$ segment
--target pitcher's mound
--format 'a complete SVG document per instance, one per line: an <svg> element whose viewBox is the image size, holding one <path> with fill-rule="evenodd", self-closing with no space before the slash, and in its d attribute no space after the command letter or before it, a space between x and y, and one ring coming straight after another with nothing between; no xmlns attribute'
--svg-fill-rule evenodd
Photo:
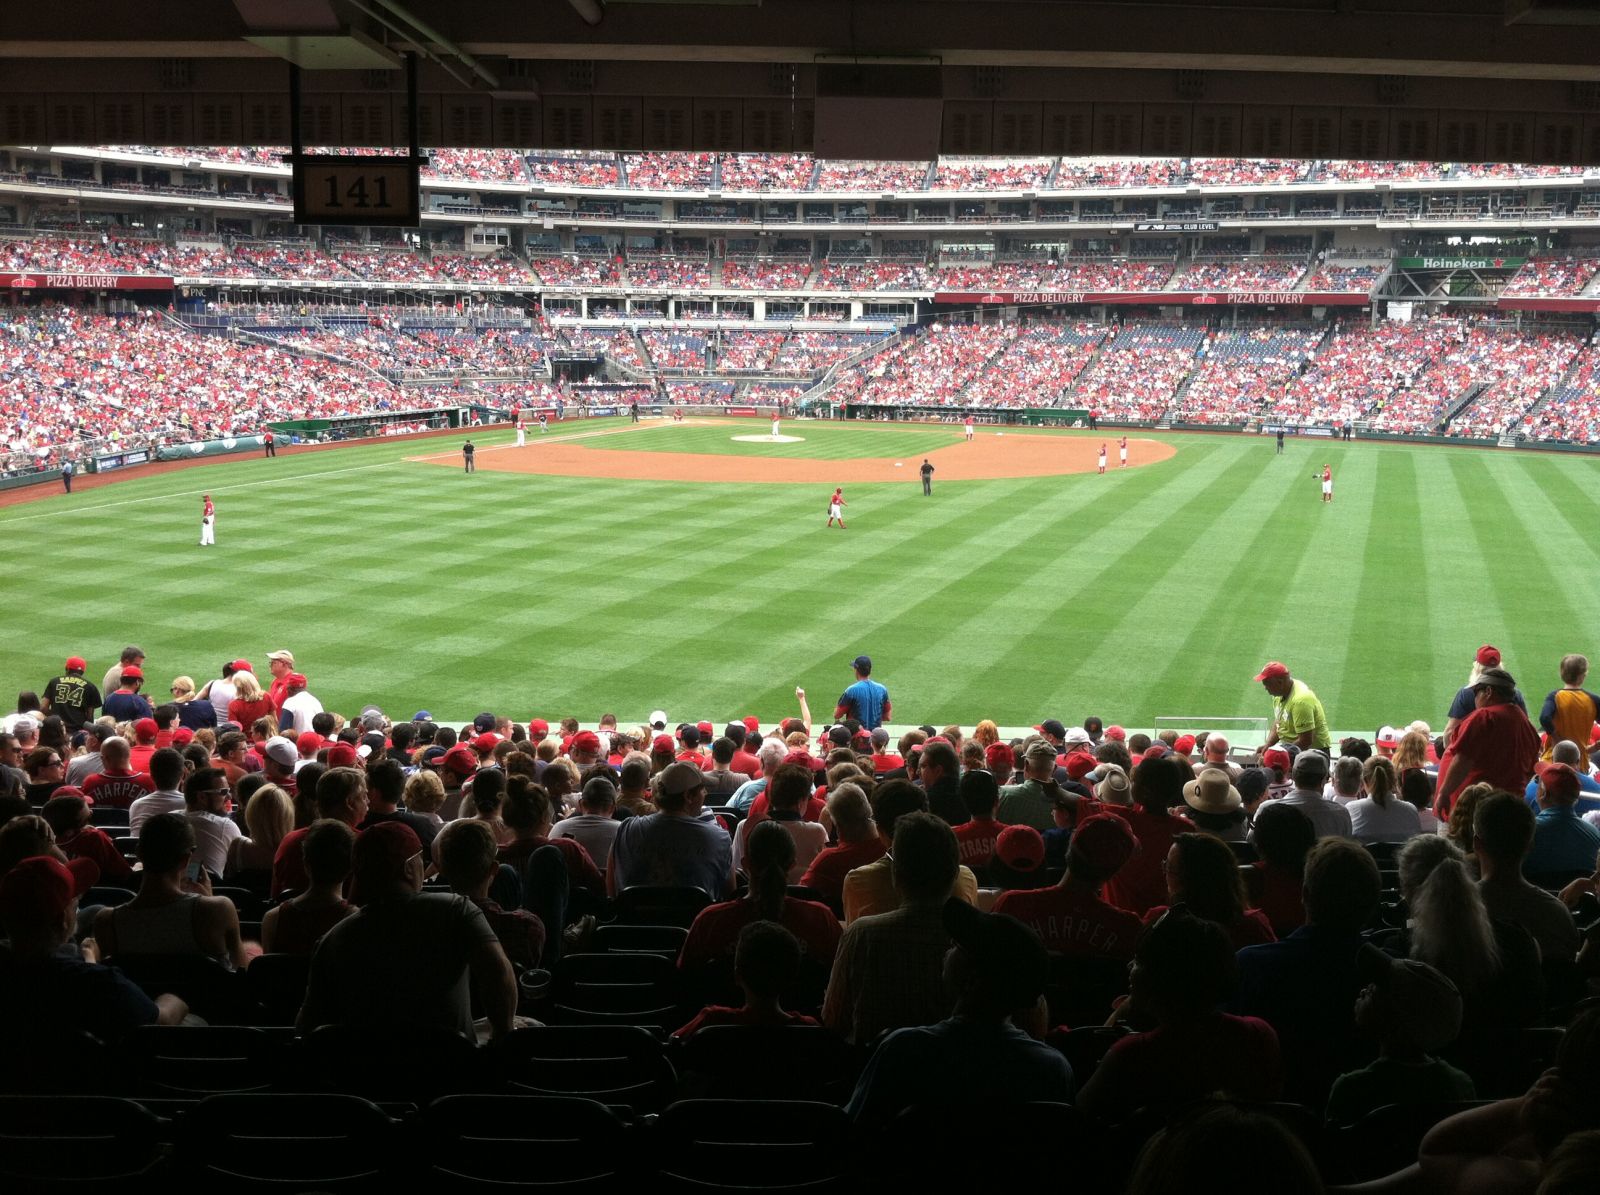
<svg viewBox="0 0 1600 1195"><path fill-rule="evenodd" d="M805 438L796 436L763 434L765 435L741 435L730 437L731 441L770 444L782 444L803 442Z"/></svg>

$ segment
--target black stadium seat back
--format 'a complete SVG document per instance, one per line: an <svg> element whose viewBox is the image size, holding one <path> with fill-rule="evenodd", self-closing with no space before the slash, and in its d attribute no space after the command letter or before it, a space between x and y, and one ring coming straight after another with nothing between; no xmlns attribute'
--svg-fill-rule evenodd
<svg viewBox="0 0 1600 1195"><path fill-rule="evenodd" d="M1106 1128L1068 1104L1052 1102L1007 1102L1003 1099L962 1102L959 1108L934 1104L909 1107L896 1117L870 1155L881 1180L909 1189L986 1190L1003 1181L1004 1189L1018 1192L1097 1191L1096 1166ZM993 1152L929 1148L947 1132L954 1115L977 1140L996 1142L1049 1142L1049 1148L1008 1150L1003 1165Z"/></svg>
<svg viewBox="0 0 1600 1195"><path fill-rule="evenodd" d="M1545 1070L1553 1066L1565 1032L1562 1028L1539 1027L1477 1033L1440 1052L1445 1060L1472 1076L1477 1096L1482 1099L1514 1098L1523 1095Z"/></svg>
<svg viewBox="0 0 1600 1195"><path fill-rule="evenodd" d="M661 955L645 953L588 953L563 956L556 967L552 987L552 1018L563 1024L632 1024L654 1026L667 1030L675 1029L683 1020L679 978L674 961Z"/></svg>
<svg viewBox="0 0 1600 1195"><path fill-rule="evenodd" d="M397 1122L374 1104L352 1094L221 1094L200 1101L179 1120L177 1158L184 1187L196 1182L217 1191L345 1191L378 1189L379 1184L414 1172L421 1159L421 1147L409 1145Z"/></svg>
<svg viewBox="0 0 1600 1195"><path fill-rule="evenodd" d="M56 1037L34 1033L15 1032L8 1034L4 1048L0 1050L0 1095L124 1095L116 1050L85 1030Z"/></svg>
<svg viewBox="0 0 1600 1195"><path fill-rule="evenodd" d="M138 838L125 835L112 835L113 843L126 860L138 861Z"/></svg>
<svg viewBox="0 0 1600 1195"><path fill-rule="evenodd" d="M476 1044L451 1030L358 1025L324 1025L296 1044L295 1050L285 1052L286 1067L279 1082L284 1089L354 1094L380 1103L420 1103L449 1094L493 1092L497 1082L489 1060Z"/></svg>
<svg viewBox="0 0 1600 1195"><path fill-rule="evenodd" d="M713 1025L701 1029L683 1041L678 1063L684 1075L684 1091L722 1099L794 1099L846 1103L860 1070L860 1055L852 1046L821 1026L759 1026Z"/></svg>
<svg viewBox="0 0 1600 1195"><path fill-rule="evenodd" d="M691 887L670 887L635 885L622 890L613 901L614 918L617 922L631 924L675 925L687 929L700 911L712 903L710 896L703 889Z"/></svg>
<svg viewBox="0 0 1600 1195"><path fill-rule="evenodd" d="M257 955L246 971L247 986L258 1008L259 1022L266 1025L292 1026L303 1003L308 980L310 959L306 956L277 953Z"/></svg>
<svg viewBox="0 0 1600 1195"><path fill-rule="evenodd" d="M1246 841L1229 841L1227 844L1240 864L1245 865L1253 863L1259 859L1259 854L1254 844Z"/></svg>
<svg viewBox="0 0 1600 1195"><path fill-rule="evenodd" d="M630 1125L602 1103L583 1098L522 1095L456 1095L435 1100L423 1111L421 1122L430 1153L431 1173L424 1184L427 1190L478 1192L486 1188L498 1191L613 1191L632 1177L641 1153L632 1140Z"/></svg>
<svg viewBox="0 0 1600 1195"><path fill-rule="evenodd" d="M860 1190L852 1127L840 1106L809 1101L693 1099L679 1101L664 1109L653 1128L651 1154L659 1171L654 1190L763 1192L767 1195L809 1195Z"/></svg>
<svg viewBox="0 0 1600 1195"><path fill-rule="evenodd" d="M135 898L136 894L133 890L114 886L94 886L89 889L80 900L80 907L88 907L97 905L115 908L128 903Z"/></svg>
<svg viewBox="0 0 1600 1195"><path fill-rule="evenodd" d="M240 921L260 921L269 906L265 899L247 888L226 886L215 886L212 895L228 898L234 905Z"/></svg>
<svg viewBox="0 0 1600 1195"><path fill-rule="evenodd" d="M687 937L687 930L677 926L614 923L598 926L593 943L599 953L642 953L657 954L676 960Z"/></svg>
<svg viewBox="0 0 1600 1195"><path fill-rule="evenodd" d="M615 1107L626 1107L639 1114L658 1111L671 1100L677 1084L677 1074L666 1054L665 1041L645 1028L629 1025L548 1026L517 1029L491 1047L507 1093L582 1098Z"/></svg>
<svg viewBox="0 0 1600 1195"><path fill-rule="evenodd" d="M171 1125L131 1099L80 1095L23 1096L0 1095L0 1188L19 1193L42 1190L107 1191L133 1192L164 1169Z"/></svg>
<svg viewBox="0 0 1600 1195"><path fill-rule="evenodd" d="M90 825L106 830L108 834L114 831L126 831L130 824L129 811L125 808L106 806L92 806L90 810Z"/></svg>
<svg viewBox="0 0 1600 1195"><path fill-rule="evenodd" d="M273 1082L276 1054L290 1044L290 1031L234 1026L175 1026L146 1025L129 1034L118 1046L125 1063L125 1070L142 1096L165 1099L197 1099L214 1094L269 1090Z"/></svg>

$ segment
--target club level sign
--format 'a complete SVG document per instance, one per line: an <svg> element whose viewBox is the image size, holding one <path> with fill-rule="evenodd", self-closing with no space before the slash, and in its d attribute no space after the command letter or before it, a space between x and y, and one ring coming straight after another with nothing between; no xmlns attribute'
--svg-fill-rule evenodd
<svg viewBox="0 0 1600 1195"><path fill-rule="evenodd" d="M415 227L420 223L419 161L408 157L376 156L303 155L293 163L294 221L299 224L320 225Z"/></svg>

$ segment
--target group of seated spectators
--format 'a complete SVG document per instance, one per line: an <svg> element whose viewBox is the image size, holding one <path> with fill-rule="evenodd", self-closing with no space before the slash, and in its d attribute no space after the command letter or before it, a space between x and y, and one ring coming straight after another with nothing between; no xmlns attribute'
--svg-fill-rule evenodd
<svg viewBox="0 0 1600 1195"><path fill-rule="evenodd" d="M1236 185L1273 185L1304 181L1310 175L1314 162L1305 160L1206 158L1191 159L1189 179L1196 184L1225 186Z"/></svg>
<svg viewBox="0 0 1600 1195"><path fill-rule="evenodd" d="M927 269L920 264L898 261L836 261L828 259L811 275L810 288L814 290L865 291L895 291L928 289Z"/></svg>
<svg viewBox="0 0 1600 1195"><path fill-rule="evenodd" d="M718 370L735 371L767 371L773 368L775 356L789 339L789 334L784 332L729 330L719 337L716 365Z"/></svg>
<svg viewBox="0 0 1600 1195"><path fill-rule="evenodd" d="M528 179L526 159L521 152L507 149L457 148L441 148L428 151L429 163L423 172L424 176L450 180L462 180L486 182L519 182Z"/></svg>
<svg viewBox="0 0 1600 1195"><path fill-rule="evenodd" d="M845 389L846 395L854 391L862 402L887 405L965 406L964 391L1008 347L1021 330L1015 325L961 325L933 324L925 334L906 338L885 352L868 358L848 371L859 380Z"/></svg>
<svg viewBox="0 0 1600 1195"><path fill-rule="evenodd" d="M1174 418L1189 422L1213 424L1251 422L1280 397L1291 379L1297 375L1325 335L1321 330L1264 327L1220 333L1207 338L1198 355L1199 363L1185 392L1173 411Z"/></svg>
<svg viewBox="0 0 1600 1195"><path fill-rule="evenodd" d="M1485 369L1491 383L1464 408L1452 416L1445 430L1452 436L1497 437L1519 424L1528 410L1562 379L1583 347L1585 338L1573 331L1506 331L1494 337L1491 357Z"/></svg>
<svg viewBox="0 0 1600 1195"><path fill-rule="evenodd" d="M701 190L711 186L717 166L717 155L709 151L679 152L658 151L652 152L623 154L623 161L629 186L638 189L661 190Z"/></svg>
<svg viewBox="0 0 1600 1195"><path fill-rule="evenodd" d="M1176 290L1283 291L1294 289L1306 270L1305 258L1269 257L1252 258L1198 259L1180 267L1170 286Z"/></svg>
<svg viewBox="0 0 1600 1195"><path fill-rule="evenodd" d="M1419 320L1408 323L1388 321L1375 327L1360 319L1341 323L1318 350L1307 369L1294 379L1275 405L1275 414L1284 420L1308 423L1347 423L1380 404L1423 372L1456 332L1451 321Z"/></svg>
<svg viewBox="0 0 1600 1195"><path fill-rule="evenodd" d="M805 154L765 153L730 153L722 155L720 166L720 188L725 191L802 191L808 189L816 166L815 159Z"/></svg>
<svg viewBox="0 0 1600 1195"><path fill-rule="evenodd" d="M525 168L531 181L538 183L580 187L614 187L619 185L620 169L614 154L573 151L565 154L551 151L535 151L526 158Z"/></svg>
<svg viewBox="0 0 1600 1195"><path fill-rule="evenodd" d="M1528 259L1507 284L1502 293L1507 296L1574 296L1582 293L1600 269L1600 257L1558 256L1537 256Z"/></svg>
<svg viewBox="0 0 1600 1195"><path fill-rule="evenodd" d="M72 236L51 235L0 239L0 272L61 272L149 274L171 274L172 270L170 246L155 240L103 233Z"/></svg>
<svg viewBox="0 0 1600 1195"><path fill-rule="evenodd" d="M321 709L291 651L270 652L270 686L241 658L201 685L183 674L160 705L143 697L148 660L130 645L97 689L80 657L0 723L0 1008L47 1046L85 1031L110 1044L152 1023L204 1031L216 993L259 967L299 975L288 1016L307 1043L328 1026L379 1031L392 1043L452 1035L494 1049L586 1009L581 981L552 1001L539 988L588 971L616 926L671 957L656 973L666 1005L641 1006L640 1020L685 1052L711 1027L749 1027L741 1068L762 1073L787 1028L840 1061L834 1100L863 1133L887 1132L910 1108L968 1117L976 1090L1003 1120L1031 1102L1074 1105L1086 1124L1070 1168L1091 1188L1158 1195L1217 1188L1319 1193L1328 1181L1382 1180L1375 1189L1567 1194L1594 1188L1600 1125L1600 789L1590 753L1600 701L1583 689L1588 661L1569 655L1533 730L1494 648L1480 649L1464 712L1436 740L1424 722L1334 742L1321 721L1287 722L1258 749L1207 731L1133 732L1094 716L1004 735L993 721L890 731L857 718L889 714L887 698L847 689L829 721L813 720L802 689L796 718L625 722L607 713L594 725L484 711L464 725ZM1132 1177L1087 1181L1128 1140ZM90 1081L0 1067L9 1083Z"/></svg>
<svg viewBox="0 0 1600 1195"><path fill-rule="evenodd" d="M1570 377L1556 388L1528 417L1518 431L1532 439L1592 443L1600 440L1600 355L1592 343L1584 346L1576 360Z"/></svg>
<svg viewBox="0 0 1600 1195"><path fill-rule="evenodd" d="M705 370L707 366L707 343L704 335L688 332L678 332L661 329L648 328L640 331L639 336L646 348L649 363L656 368Z"/></svg>
<svg viewBox="0 0 1600 1195"><path fill-rule="evenodd" d="M927 189L935 191L999 191L1038 190L1045 185L1055 166L1054 158L998 160L941 157L936 161L934 175Z"/></svg>
<svg viewBox="0 0 1600 1195"><path fill-rule="evenodd" d="M269 422L333 416L393 407L400 392L368 372L329 362L312 372L301 358L280 348L195 333L150 311L114 317L50 305L9 309L0 319L0 446L31 454L42 464L59 464L82 441L104 441L109 452L118 441L137 437L140 445L175 443L257 433Z"/></svg>
<svg viewBox="0 0 1600 1195"><path fill-rule="evenodd" d="M1107 326L1082 321L1074 323L1042 323L1025 327L988 366L971 381L962 395L963 404L983 408L1026 408L1058 405L1064 392L1068 390L1105 339Z"/></svg>
<svg viewBox="0 0 1600 1195"><path fill-rule="evenodd" d="M1365 263L1329 262L1316 265L1303 282L1302 289L1314 292L1339 292L1370 293L1388 268L1387 263Z"/></svg>
<svg viewBox="0 0 1600 1195"><path fill-rule="evenodd" d="M1519 415L1565 372L1583 342L1575 333L1527 331L1463 321L1448 322L1444 330L1447 338L1431 366L1408 386L1381 402L1371 417L1374 426L1387 430L1416 433L1436 431L1450 410L1475 387L1488 384L1481 410L1469 407L1460 426L1451 425L1455 435L1489 435L1502 430L1505 421Z"/></svg>
<svg viewBox="0 0 1600 1195"><path fill-rule="evenodd" d="M1195 356L1204 338L1204 329L1153 324L1126 324L1115 330L1074 389L1071 398L1072 405L1084 407L1109 417L1154 420L1169 408L1178 387L1194 367Z"/></svg>
<svg viewBox="0 0 1600 1195"><path fill-rule="evenodd" d="M823 159L818 162L814 190L820 192L889 192L922 190L929 171L929 163L925 161L909 162L841 160Z"/></svg>
<svg viewBox="0 0 1600 1195"><path fill-rule="evenodd" d="M736 259L730 258L723 262L721 272L721 285L733 289L800 290L805 288L812 271L812 263L808 261L787 261L783 260L765 261Z"/></svg>

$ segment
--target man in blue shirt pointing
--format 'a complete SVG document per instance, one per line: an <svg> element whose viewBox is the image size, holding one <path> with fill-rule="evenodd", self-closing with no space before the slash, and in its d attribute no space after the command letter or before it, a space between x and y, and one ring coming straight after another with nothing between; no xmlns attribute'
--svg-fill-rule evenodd
<svg viewBox="0 0 1600 1195"><path fill-rule="evenodd" d="M834 714L835 721L853 718L859 722L862 728L871 731L891 717L891 703L886 686L870 679L872 661L867 655L858 655L852 663L857 680L842 693Z"/></svg>

